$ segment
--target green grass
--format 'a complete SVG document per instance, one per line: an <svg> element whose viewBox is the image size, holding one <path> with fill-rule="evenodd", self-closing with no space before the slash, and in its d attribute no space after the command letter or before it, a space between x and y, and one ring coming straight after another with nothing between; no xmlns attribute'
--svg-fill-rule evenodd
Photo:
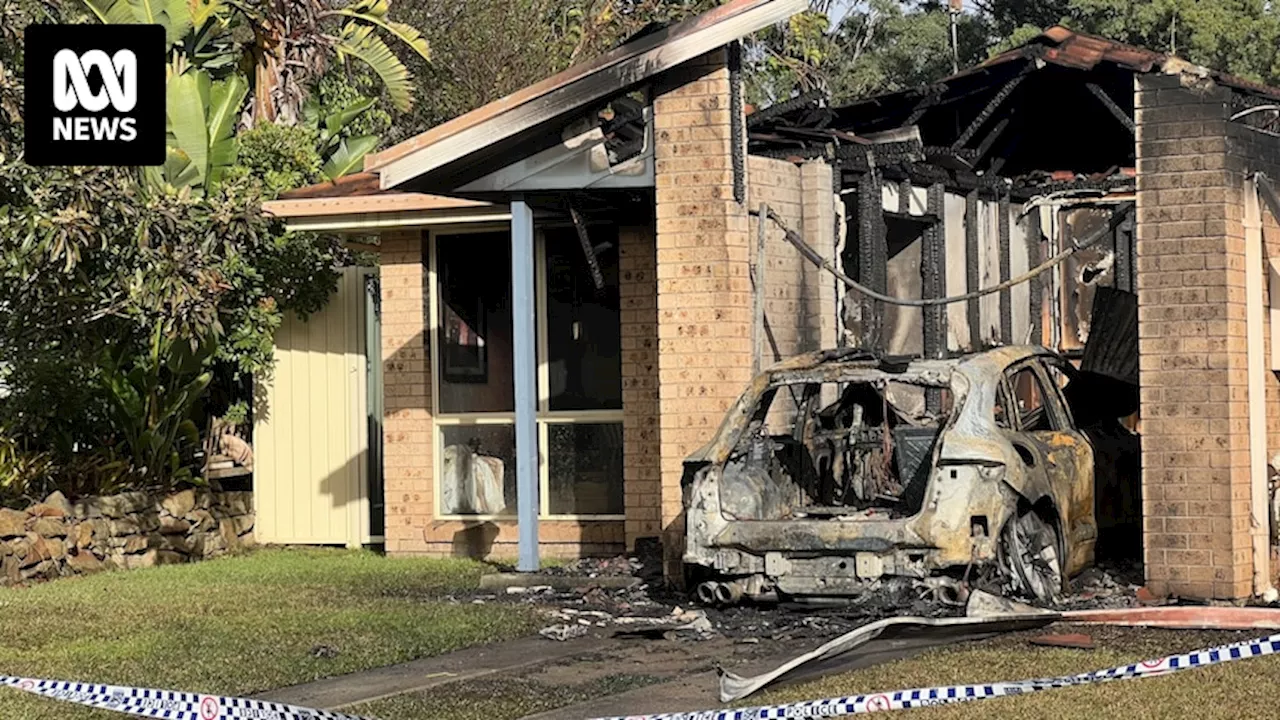
<svg viewBox="0 0 1280 720"><path fill-rule="evenodd" d="M1032 647L1026 643L1027 635L1012 636L985 643L959 646L933 651L920 656L767 692L742 705L772 704L940 685L978 683L1075 674L1265 635L1263 631L1239 634L1128 630L1116 628L1079 628L1095 637L1099 648L1089 651ZM981 718L1096 720L1102 718L1271 718L1276 716L1275 688L1280 687L1280 657L1270 656L1186 671L1163 677L1121 681L1041 692L1029 695L906 711L900 714L925 720L975 720ZM1068 632L1055 627L1051 632Z"/></svg>
<svg viewBox="0 0 1280 720"><path fill-rule="evenodd" d="M520 636L538 627L532 612L515 605L450 603L442 596L475 587L485 565L462 560L388 559L367 552L279 549L203 563L67 579L22 589L0 589L0 674L98 682L231 695L245 695L321 678L448 652L468 646ZM123 716L49 701L12 690L0 689L0 718L31 720L107 720ZM338 651L334 658L313 657L312 650L322 644Z"/></svg>

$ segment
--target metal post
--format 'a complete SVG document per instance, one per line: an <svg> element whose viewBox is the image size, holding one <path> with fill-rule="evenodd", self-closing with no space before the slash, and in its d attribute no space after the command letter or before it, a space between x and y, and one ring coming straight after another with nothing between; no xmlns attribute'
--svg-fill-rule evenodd
<svg viewBox="0 0 1280 720"><path fill-rule="evenodd" d="M514 401L515 405L515 442L518 519L518 571L533 572L538 570L539 455L537 443L536 412L537 407L536 374L534 271L534 236L532 211L521 195L511 201L511 220Z"/></svg>

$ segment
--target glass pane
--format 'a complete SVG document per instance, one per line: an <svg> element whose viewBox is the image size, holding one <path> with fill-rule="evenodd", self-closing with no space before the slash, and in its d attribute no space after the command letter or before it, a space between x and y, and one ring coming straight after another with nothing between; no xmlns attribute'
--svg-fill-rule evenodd
<svg viewBox="0 0 1280 720"><path fill-rule="evenodd" d="M516 507L516 473L514 429L513 425L440 425L442 450L440 488L441 507L439 515L491 515L514 514Z"/></svg>
<svg viewBox="0 0 1280 720"><path fill-rule="evenodd" d="M548 425L549 490L550 512L557 515L623 515L622 425L618 423L596 424L565 423Z"/></svg>
<svg viewBox="0 0 1280 720"><path fill-rule="evenodd" d="M442 235L436 241L439 312L439 409L443 413L512 411L514 407L512 364L512 327L509 235L504 232L478 234Z"/></svg>
<svg viewBox="0 0 1280 720"><path fill-rule="evenodd" d="M616 227L591 227L589 232L604 286L598 290L576 231L571 228L546 231L547 296L546 311L549 410L621 409L621 354L618 255Z"/></svg>

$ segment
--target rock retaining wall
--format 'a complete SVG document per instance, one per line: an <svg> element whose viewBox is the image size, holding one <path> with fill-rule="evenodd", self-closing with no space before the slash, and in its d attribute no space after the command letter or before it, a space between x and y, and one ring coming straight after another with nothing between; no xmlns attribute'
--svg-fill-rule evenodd
<svg viewBox="0 0 1280 720"><path fill-rule="evenodd" d="M254 545L252 492L213 492L188 489L166 496L138 492L84 499L72 504L59 492L24 511L0 508L0 586L120 568L129 569L195 561Z"/></svg>

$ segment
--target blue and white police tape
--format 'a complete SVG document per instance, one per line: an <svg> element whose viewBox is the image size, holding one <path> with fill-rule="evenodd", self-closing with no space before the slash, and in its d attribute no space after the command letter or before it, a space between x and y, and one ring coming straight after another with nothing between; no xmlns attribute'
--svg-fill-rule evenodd
<svg viewBox="0 0 1280 720"><path fill-rule="evenodd" d="M365 720L355 716L258 700L162 690L27 678L0 675L0 684L50 698L137 716L175 720Z"/></svg>
<svg viewBox="0 0 1280 720"><path fill-rule="evenodd" d="M942 686L827 699L770 706L608 718L598 720L758 720L839 717L881 711L915 708L1026 694L1058 688L1084 685L1122 679L1158 676L1193 668L1280 653L1280 633L1269 637L1072 676L974 685Z"/></svg>

